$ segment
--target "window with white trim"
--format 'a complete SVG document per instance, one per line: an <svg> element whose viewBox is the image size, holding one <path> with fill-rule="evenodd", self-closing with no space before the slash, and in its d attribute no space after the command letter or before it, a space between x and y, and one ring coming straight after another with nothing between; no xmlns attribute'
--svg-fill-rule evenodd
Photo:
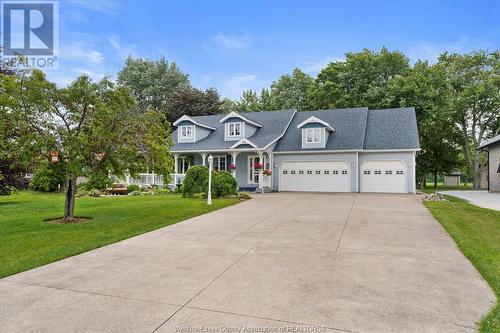
<svg viewBox="0 0 500 333"><path fill-rule="evenodd" d="M193 139L194 137L194 126L192 125L182 125L184 126L179 126L179 138L182 139Z"/></svg>
<svg viewBox="0 0 500 333"><path fill-rule="evenodd" d="M213 159L213 170L219 171L226 170L227 165L227 161L226 156L214 156Z"/></svg>
<svg viewBox="0 0 500 333"><path fill-rule="evenodd" d="M226 124L227 128L227 137L240 137L242 134L242 129L243 123L239 122L237 123L230 123Z"/></svg>
<svg viewBox="0 0 500 333"><path fill-rule="evenodd" d="M306 131L306 143L320 143L321 141L321 130L324 130L321 128L307 128Z"/></svg>

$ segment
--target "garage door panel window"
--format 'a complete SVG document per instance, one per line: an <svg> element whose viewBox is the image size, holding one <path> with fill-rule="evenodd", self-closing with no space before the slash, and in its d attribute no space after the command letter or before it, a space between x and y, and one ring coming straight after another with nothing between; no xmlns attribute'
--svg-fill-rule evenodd
<svg viewBox="0 0 500 333"><path fill-rule="evenodd" d="M395 172L397 173L395 174L399 175L403 175L405 173L401 170L399 170Z"/></svg>
<svg viewBox="0 0 500 333"><path fill-rule="evenodd" d="M385 173L387 175L392 175L392 170L386 170Z"/></svg>

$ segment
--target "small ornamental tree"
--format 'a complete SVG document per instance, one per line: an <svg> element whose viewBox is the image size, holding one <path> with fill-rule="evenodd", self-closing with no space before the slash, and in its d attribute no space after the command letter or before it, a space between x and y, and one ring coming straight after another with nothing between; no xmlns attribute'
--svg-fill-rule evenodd
<svg viewBox="0 0 500 333"><path fill-rule="evenodd" d="M198 166L193 166L189 168L183 180L182 188L183 196L191 196L196 193L207 192L208 188L208 167L204 166Z"/></svg>
<svg viewBox="0 0 500 333"><path fill-rule="evenodd" d="M19 129L19 140L23 153L33 160L49 157L51 152L58 152L61 162L65 164L64 174L66 193L64 219L67 223L74 219L74 209L77 177L82 176L91 178L105 174L123 176L126 172L134 175L153 164L157 173L167 175L171 167L171 159L169 155L169 147L171 143L168 125L159 113L151 111L137 113L134 100L127 88L116 85L106 78L97 83L92 81L86 76L77 77L68 87L60 89L46 79L42 71L33 70L18 75L14 89L10 92L17 102L13 110L22 122Z"/></svg>

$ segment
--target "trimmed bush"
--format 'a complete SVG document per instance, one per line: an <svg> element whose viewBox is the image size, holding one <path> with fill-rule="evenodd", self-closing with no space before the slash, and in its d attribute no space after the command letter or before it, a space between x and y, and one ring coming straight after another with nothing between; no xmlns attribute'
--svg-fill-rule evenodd
<svg viewBox="0 0 500 333"><path fill-rule="evenodd" d="M65 168L64 164L60 163L56 164L52 164L44 163L38 167L35 171L34 175L30 183L30 188L36 191L47 192L53 192L57 190L64 185L65 181Z"/></svg>
<svg viewBox="0 0 500 333"><path fill-rule="evenodd" d="M182 184L182 190L183 196L192 196L196 193L206 192L208 185L208 167L202 166L191 166L188 170Z"/></svg>
<svg viewBox="0 0 500 333"><path fill-rule="evenodd" d="M237 183L234 177L227 171L220 171L218 172L213 172L212 177L212 195L215 197L223 197L236 194L237 190Z"/></svg>
<svg viewBox="0 0 500 333"><path fill-rule="evenodd" d="M141 192L141 187L139 185L131 184L133 185L128 185L127 188L127 192L130 193L134 192L138 191L136 192Z"/></svg>

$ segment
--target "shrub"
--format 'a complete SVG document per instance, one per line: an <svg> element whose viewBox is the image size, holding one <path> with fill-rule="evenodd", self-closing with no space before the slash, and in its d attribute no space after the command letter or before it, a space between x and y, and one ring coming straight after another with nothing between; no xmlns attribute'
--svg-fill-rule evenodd
<svg viewBox="0 0 500 333"><path fill-rule="evenodd" d="M236 194L237 190L237 183L235 179L229 172L225 171L221 171L212 173L212 193L214 197L222 197Z"/></svg>
<svg viewBox="0 0 500 333"><path fill-rule="evenodd" d="M87 190L83 188L78 188L76 193L75 196L78 197L83 197L90 196L90 191Z"/></svg>
<svg viewBox="0 0 500 333"><path fill-rule="evenodd" d="M127 195L132 196L139 196L141 195L141 191L136 190L131 192Z"/></svg>
<svg viewBox="0 0 500 333"><path fill-rule="evenodd" d="M60 163L56 164L43 163L36 169L30 184L30 188L36 191L47 192L53 192L59 189L60 186L64 185L65 179L65 168L64 164Z"/></svg>
<svg viewBox="0 0 500 333"><path fill-rule="evenodd" d="M0 195L10 195L11 193L11 189L10 187L1 173L0 174Z"/></svg>
<svg viewBox="0 0 500 333"><path fill-rule="evenodd" d="M111 180L107 174L94 174L89 177L88 181L79 185L78 188L81 188L85 190L90 191L94 189L103 190L110 186L111 184Z"/></svg>
<svg viewBox="0 0 500 333"><path fill-rule="evenodd" d="M137 185L131 184L133 185L128 185L127 187L127 191L129 194L136 191L141 192L141 187L138 185Z"/></svg>
<svg viewBox="0 0 500 333"><path fill-rule="evenodd" d="M241 200L246 200L251 199L251 197L249 193L245 192L240 192L237 194L237 198Z"/></svg>
<svg viewBox="0 0 500 333"><path fill-rule="evenodd" d="M165 188L166 189L156 189L154 192L155 194L160 195L170 194L171 192L170 190Z"/></svg>
<svg viewBox="0 0 500 333"><path fill-rule="evenodd" d="M192 196L196 193L206 192L208 185L208 168L204 166L191 166L188 170L184 179L183 178L182 190L183 196Z"/></svg>

